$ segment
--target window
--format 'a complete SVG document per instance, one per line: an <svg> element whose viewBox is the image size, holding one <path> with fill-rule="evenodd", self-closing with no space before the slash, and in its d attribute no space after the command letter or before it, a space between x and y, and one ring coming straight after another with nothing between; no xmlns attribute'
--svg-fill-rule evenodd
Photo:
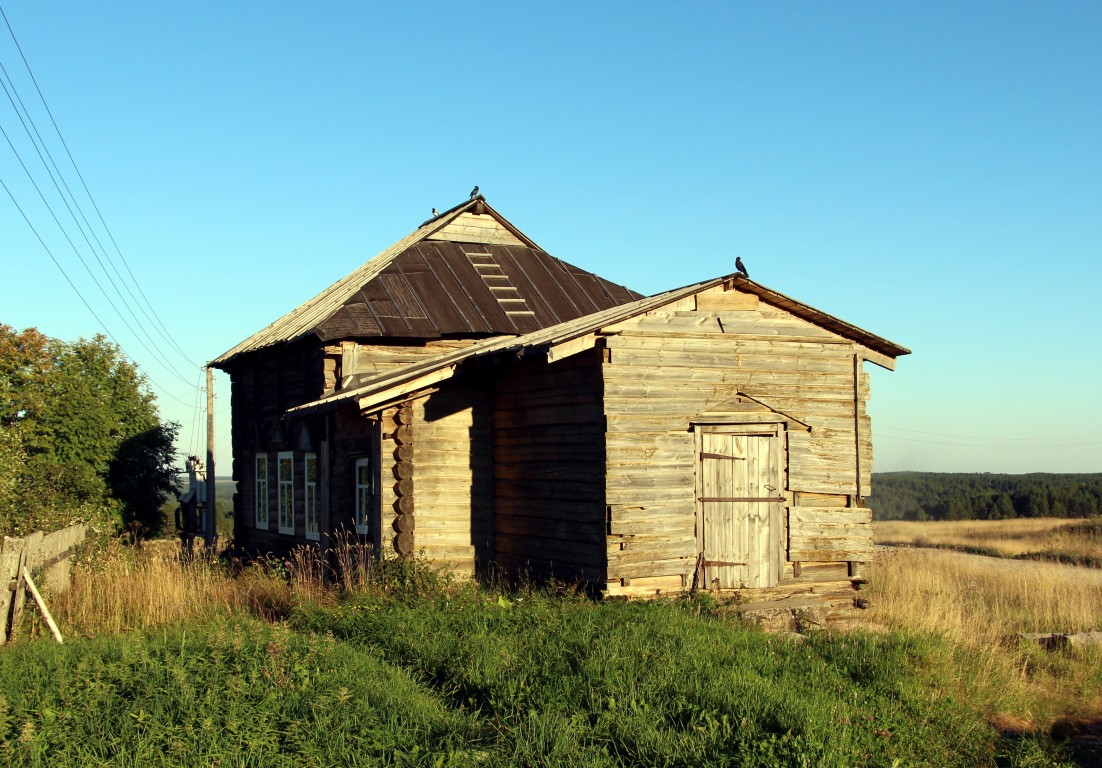
<svg viewBox="0 0 1102 768"><path fill-rule="evenodd" d="M294 534L294 515L293 452L280 452L277 459L279 500L278 505L278 526L280 534Z"/></svg>
<svg viewBox="0 0 1102 768"><path fill-rule="evenodd" d="M305 458L305 466L304 470L305 480L305 534L307 539L320 540L320 531L318 515L317 492L317 459L315 453L306 453Z"/></svg>
<svg viewBox="0 0 1102 768"><path fill-rule="evenodd" d="M267 529L269 525L268 474L268 458L266 454L258 454L255 458L255 524L257 528Z"/></svg>
<svg viewBox="0 0 1102 768"><path fill-rule="evenodd" d="M355 470L356 488L355 525L357 534L368 534L370 530L370 514L372 507L373 493L372 470L370 458L361 458L356 460Z"/></svg>

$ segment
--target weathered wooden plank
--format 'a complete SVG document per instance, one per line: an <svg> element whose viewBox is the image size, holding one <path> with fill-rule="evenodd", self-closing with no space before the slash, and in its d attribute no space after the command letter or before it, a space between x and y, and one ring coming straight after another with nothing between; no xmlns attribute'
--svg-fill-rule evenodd
<svg viewBox="0 0 1102 768"><path fill-rule="evenodd" d="M695 528L695 516L680 514L643 520L619 519L612 519L607 526L610 535L624 536L635 535L681 536L692 534Z"/></svg>
<svg viewBox="0 0 1102 768"><path fill-rule="evenodd" d="M591 384L568 387L564 386L551 390L500 393L495 403L495 409L498 414L503 417L512 412L523 411L532 406L575 406L581 403L597 403L594 390Z"/></svg>
<svg viewBox="0 0 1102 768"><path fill-rule="evenodd" d="M872 509L855 507L841 508L825 506L794 506L789 509L789 515L790 525L816 524L851 525L872 525Z"/></svg>
<svg viewBox="0 0 1102 768"><path fill-rule="evenodd" d="M602 542L574 541L564 541L536 536L497 533L495 540L496 552L535 559L555 560L559 562L593 566L604 563L605 557Z"/></svg>
<svg viewBox="0 0 1102 768"><path fill-rule="evenodd" d="M550 520L544 518L515 516L495 518L495 532L499 534L518 535L574 541L602 542L604 538L604 527L598 522L589 522Z"/></svg>
<svg viewBox="0 0 1102 768"><path fill-rule="evenodd" d="M873 549L871 543L867 546L862 542L855 542L852 549L831 547L823 549L817 549L810 547L801 547L797 549L790 548L789 556L792 560L814 562L869 562L873 556Z"/></svg>
<svg viewBox="0 0 1102 768"><path fill-rule="evenodd" d="M697 369L710 368L739 369L739 362L734 351L729 352L683 351L619 349L610 351L610 365L626 365L636 367L683 367ZM825 373L837 373L844 368L837 360L819 355L773 355L769 361L767 369L780 372L787 371L805 373L812 372Z"/></svg>
<svg viewBox="0 0 1102 768"><path fill-rule="evenodd" d="M617 579L630 579L680 575L690 575L695 565L695 557L666 560L652 560L634 563L610 563L607 570L608 578Z"/></svg>
<svg viewBox="0 0 1102 768"><path fill-rule="evenodd" d="M751 394L771 408L777 408L770 398L782 396L790 400L844 400L853 398L853 385L849 378L837 372L818 372L812 373L796 370L763 370L759 368L739 368L733 363L730 367L697 369L685 367L670 368L660 374L650 371L639 370L629 365L610 365L607 369L608 375L605 380L605 396L622 398L643 397L710 399L716 402L732 401L741 393Z"/></svg>
<svg viewBox="0 0 1102 768"><path fill-rule="evenodd" d="M603 414L600 404L594 402L570 403L565 401L559 405L544 406L534 405L530 408L501 412L502 426L512 428L526 428L540 424L559 425L572 423L591 424L600 420Z"/></svg>
<svg viewBox="0 0 1102 768"><path fill-rule="evenodd" d="M673 487L679 488L692 487L694 480L694 474L692 466L676 467L669 467L653 464L654 465L611 466L607 468L606 490L613 492L658 488L662 489Z"/></svg>
<svg viewBox="0 0 1102 768"><path fill-rule="evenodd" d="M626 538L610 537L607 546L607 557L609 563L625 564L657 560L687 559L696 557L696 538L691 534L687 536L675 537L632 537Z"/></svg>
<svg viewBox="0 0 1102 768"><path fill-rule="evenodd" d="M630 579L628 584L624 584L619 579L607 582L605 592L609 596L633 596L637 597L652 596L680 592L688 588L682 575L674 575L670 576L646 577L638 577Z"/></svg>
<svg viewBox="0 0 1102 768"><path fill-rule="evenodd" d="M518 515L529 517L572 522L602 522L604 518L604 507L599 498L591 497L583 501L575 501L541 497L526 498L522 496L517 498L500 497L494 500L498 514L496 518Z"/></svg>
<svg viewBox="0 0 1102 768"><path fill-rule="evenodd" d="M589 483L591 488L598 488L604 476L602 469L593 463L558 460L552 453L549 458L556 458L542 466L537 466L530 468L513 464L501 465L496 468L494 475L497 481L516 481L521 482L537 480L544 481L582 483ZM572 454L564 452L562 457L573 458Z"/></svg>
<svg viewBox="0 0 1102 768"><path fill-rule="evenodd" d="M760 303L759 297L754 294L743 293L736 291L727 291L720 293L701 293L696 296L696 310L700 312L719 311L734 311L757 310Z"/></svg>
<svg viewBox="0 0 1102 768"><path fill-rule="evenodd" d="M690 332L676 333L656 331L630 330L605 338L606 347L613 350L657 350L666 349L672 352L687 351L716 351L735 352L746 358L758 358L765 360L777 355L814 355L826 357L852 357L849 341L841 345L836 339L821 337L787 337L775 335L758 335L748 334L736 336L711 332L694 333Z"/></svg>
<svg viewBox="0 0 1102 768"><path fill-rule="evenodd" d="M504 245L525 245L511 231L504 227L491 216L486 214L474 214L467 212L461 214L439 231L430 235L425 239L432 240L443 240L457 242Z"/></svg>
<svg viewBox="0 0 1102 768"><path fill-rule="evenodd" d="M586 502L599 497L600 489L597 484L585 482L557 481L523 480L516 480L509 482L495 482L495 499L522 499L539 496L544 498L575 502Z"/></svg>

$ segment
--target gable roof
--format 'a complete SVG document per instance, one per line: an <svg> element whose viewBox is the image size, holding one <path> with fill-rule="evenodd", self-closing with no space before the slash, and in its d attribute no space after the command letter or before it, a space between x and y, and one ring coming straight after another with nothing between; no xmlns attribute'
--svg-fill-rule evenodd
<svg viewBox="0 0 1102 768"><path fill-rule="evenodd" d="M221 368L240 355L313 334L321 341L357 338L437 338L444 335L519 335L584 316L640 298L639 294L551 256L498 213L479 195L433 218L319 294L214 359L210 364Z"/></svg>
<svg viewBox="0 0 1102 768"><path fill-rule="evenodd" d="M611 326L725 283L756 294L769 303L785 302L784 309L866 347L871 353L870 360L890 368L896 357L911 353L907 349L735 274L697 283L641 299L517 337L497 337L396 370L369 377L348 389L290 409L287 414L300 415L330 409L355 399L361 409L375 407L452 377L460 363L470 359L500 354L510 354L520 358L532 353L540 353L550 362L579 352L595 344L598 333Z"/></svg>

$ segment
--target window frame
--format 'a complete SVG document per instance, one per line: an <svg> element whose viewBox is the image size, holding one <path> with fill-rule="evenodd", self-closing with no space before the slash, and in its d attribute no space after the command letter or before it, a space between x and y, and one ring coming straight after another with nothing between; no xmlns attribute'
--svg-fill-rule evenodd
<svg viewBox="0 0 1102 768"><path fill-rule="evenodd" d="M255 454L254 469L254 524L257 529L266 530L270 528L269 471L268 453L264 452ZM260 469L263 462L263 471Z"/></svg>
<svg viewBox="0 0 1102 768"><path fill-rule="evenodd" d="M354 524L357 535L371 535L371 523L374 507L375 484L374 479L374 463L370 456L356 458L354 465L354 490L355 494L354 515ZM367 483L361 483L361 467L367 467Z"/></svg>
<svg viewBox="0 0 1102 768"><path fill-rule="evenodd" d="M277 454L277 486L278 490L277 513L277 521L279 534L294 535L294 451L282 451ZM287 461L290 468L290 476L284 480L283 473L284 461ZM285 519L289 524L285 525Z"/></svg>
<svg viewBox="0 0 1102 768"><path fill-rule="evenodd" d="M304 467L303 471L304 485L304 521L305 537L310 540L320 541L320 514L318 506L318 486L317 477L318 465L316 452L307 452L304 456ZM311 479L311 464L313 468L313 479Z"/></svg>

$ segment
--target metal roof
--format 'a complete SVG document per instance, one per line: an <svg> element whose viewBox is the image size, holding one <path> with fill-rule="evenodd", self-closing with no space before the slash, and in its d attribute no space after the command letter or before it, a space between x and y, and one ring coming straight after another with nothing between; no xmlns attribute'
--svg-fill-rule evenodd
<svg viewBox="0 0 1102 768"><path fill-rule="evenodd" d="M482 196L477 196L423 223L419 228L325 290L213 360L211 364L221 368L239 355L313 334L323 341L372 337L428 339L449 335L520 335L636 300L640 294L550 256L487 204Z"/></svg>

